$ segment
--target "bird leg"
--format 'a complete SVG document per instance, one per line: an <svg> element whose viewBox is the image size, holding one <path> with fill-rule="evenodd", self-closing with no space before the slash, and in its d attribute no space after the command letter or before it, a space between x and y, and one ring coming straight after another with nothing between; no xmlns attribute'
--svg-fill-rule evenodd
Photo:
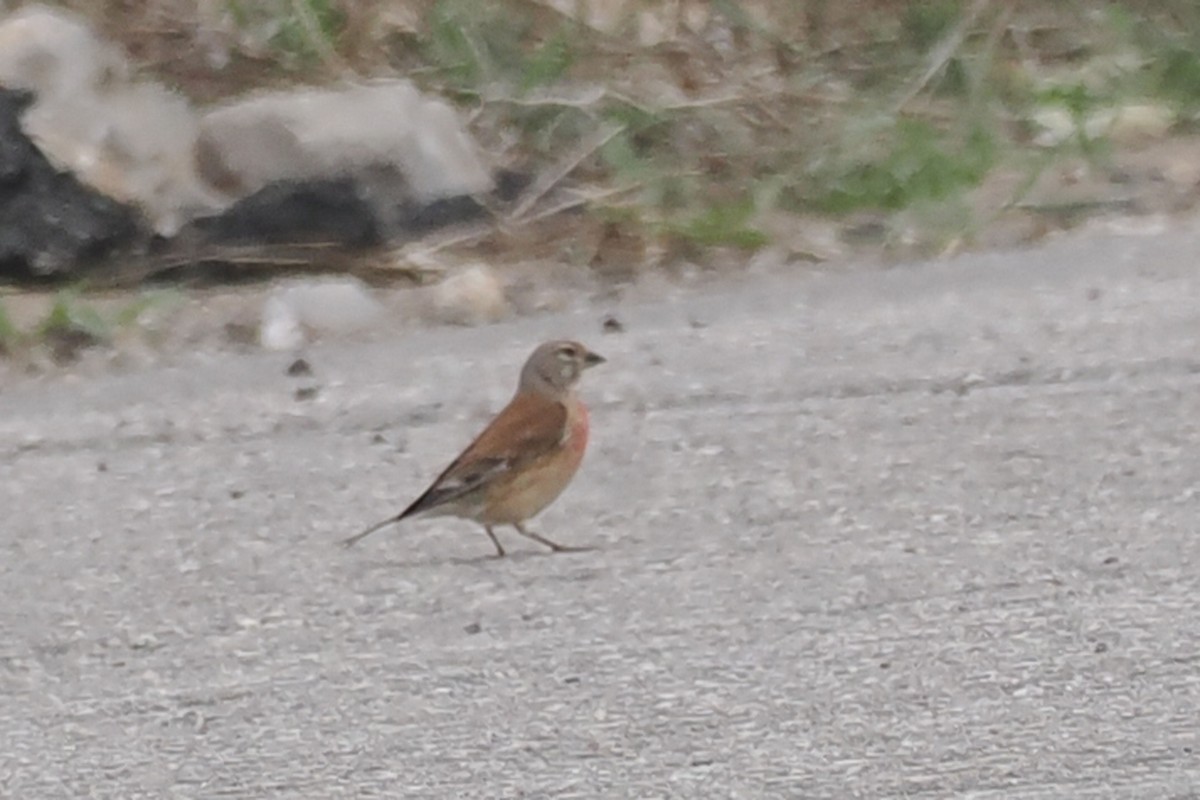
<svg viewBox="0 0 1200 800"><path fill-rule="evenodd" d="M497 552L497 557L504 557L506 553L503 547L490 526L484 526L485 530L495 547Z"/></svg>
<svg viewBox="0 0 1200 800"><path fill-rule="evenodd" d="M540 543L548 547L555 552L572 552L578 550L579 548L561 545L525 528L522 524L517 523L512 526L522 535Z"/></svg>

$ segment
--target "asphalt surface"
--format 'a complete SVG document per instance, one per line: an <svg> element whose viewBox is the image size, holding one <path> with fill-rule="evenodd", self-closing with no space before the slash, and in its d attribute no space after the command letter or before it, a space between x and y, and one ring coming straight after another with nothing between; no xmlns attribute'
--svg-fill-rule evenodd
<svg viewBox="0 0 1200 800"><path fill-rule="evenodd" d="M1185 226L1157 235L1082 234L1033 250L874 270L754 277L616 309L626 331L600 334L601 308L479 329L431 330L392 341L315 347L312 377L287 378L282 355L196 356L173 368L87 380L56 379L0 389L0 796L13 798L662 797L1197 798L1200 787L1200 229ZM502 531L513 557L497 561L484 534L469 524L439 519L390 530L347 552L334 543L410 500L507 397L528 350L552 334L580 337L610 359L583 386L592 407L593 444L578 479L535 529L594 551L556 556Z"/></svg>

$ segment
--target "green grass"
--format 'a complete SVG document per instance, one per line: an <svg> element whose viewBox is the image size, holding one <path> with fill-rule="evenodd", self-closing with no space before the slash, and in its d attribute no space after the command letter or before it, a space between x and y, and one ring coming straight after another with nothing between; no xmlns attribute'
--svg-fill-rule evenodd
<svg viewBox="0 0 1200 800"><path fill-rule="evenodd" d="M479 3L472 0L438 0L429 14L427 33L422 44L424 56L437 78L458 91L476 95L491 86L504 86L519 94L556 83L567 74L577 57L572 42L579 39L577 27L565 22L541 41L532 38L532 23L528 18L501 3Z"/></svg>
<svg viewBox="0 0 1200 800"><path fill-rule="evenodd" d="M689 217L669 223L666 227L667 232L689 244L704 247L726 246L746 250L755 250L770 243L767 235L753 226L752 219L756 209L751 199L742 199L731 203L712 205Z"/></svg>
<svg viewBox="0 0 1200 800"><path fill-rule="evenodd" d="M95 306L82 299L78 289L64 289L58 293L48 313L34 330L38 338L44 338L73 336L94 343L106 341L110 338L113 329L111 323L102 316Z"/></svg>
<svg viewBox="0 0 1200 800"><path fill-rule="evenodd" d="M862 209L900 210L918 203L942 200L977 185L996 162L996 147L993 137L982 127L975 127L959 142L926 122L901 119L890 129L880 132L884 145L881 155L864 157L862 148L854 147L810 178L813 188L800 191L800 195L809 197L806 205L828 214L843 214Z"/></svg>
<svg viewBox="0 0 1200 800"><path fill-rule="evenodd" d="M901 29L905 42L918 52L923 54L934 48L952 28L957 21L961 10L961 3L954 0L941 0L937 2L918 2L910 3L901 14Z"/></svg>
<svg viewBox="0 0 1200 800"><path fill-rule="evenodd" d="M280 65L286 68L311 68L328 59L329 55L336 52L338 38L345 24L346 16L336 0L273 0L269 2L257 2L253 0L226 0L225 6L235 25L244 30L261 29L267 33L267 43L279 57Z"/></svg>
<svg viewBox="0 0 1200 800"><path fill-rule="evenodd" d="M107 312L102 312L96 303L87 299L82 287L74 286L58 291L45 315L27 330L19 329L0 304L0 352L10 355L33 349L48 349L58 361L73 361L84 348L111 345L118 336L133 331L144 332L143 322L148 314L163 313L178 303L180 296L176 292L159 290L142 292Z"/></svg>

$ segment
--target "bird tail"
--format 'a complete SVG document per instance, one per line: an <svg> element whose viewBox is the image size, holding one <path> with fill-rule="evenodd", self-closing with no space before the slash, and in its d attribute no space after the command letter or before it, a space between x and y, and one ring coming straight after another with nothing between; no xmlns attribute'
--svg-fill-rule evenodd
<svg viewBox="0 0 1200 800"><path fill-rule="evenodd" d="M390 525L400 522L407 515L407 511L386 519L371 526L359 533L346 539L341 542L342 546L348 548L375 532Z"/></svg>

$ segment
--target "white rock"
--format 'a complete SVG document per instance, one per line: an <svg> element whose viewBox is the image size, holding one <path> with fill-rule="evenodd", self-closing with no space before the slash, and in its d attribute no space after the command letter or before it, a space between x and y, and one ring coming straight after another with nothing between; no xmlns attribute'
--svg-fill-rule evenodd
<svg viewBox="0 0 1200 800"><path fill-rule="evenodd" d="M310 338L321 336L341 336L368 330L382 321L384 309L362 282L351 277L325 280L309 280L280 287L264 303L260 331L260 342L264 348L274 350L288 350L297 348Z"/></svg>
<svg viewBox="0 0 1200 800"><path fill-rule="evenodd" d="M1059 146L1077 134L1077 125L1075 119L1067 109L1056 106L1047 106L1036 109L1029 120L1037 131L1033 141L1037 146L1050 148Z"/></svg>
<svg viewBox="0 0 1200 800"><path fill-rule="evenodd" d="M1130 104L1117 108L1107 129L1107 135L1114 143L1128 145L1137 144L1164 138L1170 131L1176 120L1175 113L1167 106L1151 104Z"/></svg>
<svg viewBox="0 0 1200 800"><path fill-rule="evenodd" d="M1106 137L1118 144L1131 145L1163 138L1169 133L1176 120L1175 113L1166 106L1144 103L1136 103L1113 108L1103 108L1090 112L1082 123L1082 132L1086 139L1095 140ZM1060 145L1079 134L1079 124L1067 109L1056 106L1048 106L1037 110L1030 120L1039 131L1034 140L1038 146L1051 147Z"/></svg>
<svg viewBox="0 0 1200 800"><path fill-rule="evenodd" d="M117 48L100 40L80 18L66 12L40 5L30 5L0 20L0 82L13 89L28 89L36 92L40 101L46 102L81 92L89 93L112 83L125 81L130 71L128 62Z"/></svg>
<svg viewBox="0 0 1200 800"><path fill-rule="evenodd" d="M121 50L92 33L81 19L65 12L34 5L0 20L0 84L35 91L38 100L23 116L22 127L57 168L71 173L94 189L113 198L140 207L158 234L171 235L190 218L216 209L217 200L198 179L192 159L197 120L187 100L157 83L131 81L132 69Z"/></svg>
<svg viewBox="0 0 1200 800"><path fill-rule="evenodd" d="M297 314L285 300L278 296L270 296L264 304L260 329L260 344L265 350L284 351L297 349L305 343L306 338Z"/></svg>
<svg viewBox="0 0 1200 800"><path fill-rule="evenodd" d="M392 167L406 179L412 199L422 204L446 197L484 193L492 189L491 177L466 130L453 108L440 99L427 97L406 81L390 81L378 84L266 93L209 111L201 121L196 153L201 173L210 184L236 195L246 195L275 180L337 177L378 172L381 167Z"/></svg>
<svg viewBox="0 0 1200 800"><path fill-rule="evenodd" d="M483 264L476 264L457 272L444 280L433 289L435 311L442 322L463 325L478 325L496 322L508 315L509 307L502 283L494 270Z"/></svg>

